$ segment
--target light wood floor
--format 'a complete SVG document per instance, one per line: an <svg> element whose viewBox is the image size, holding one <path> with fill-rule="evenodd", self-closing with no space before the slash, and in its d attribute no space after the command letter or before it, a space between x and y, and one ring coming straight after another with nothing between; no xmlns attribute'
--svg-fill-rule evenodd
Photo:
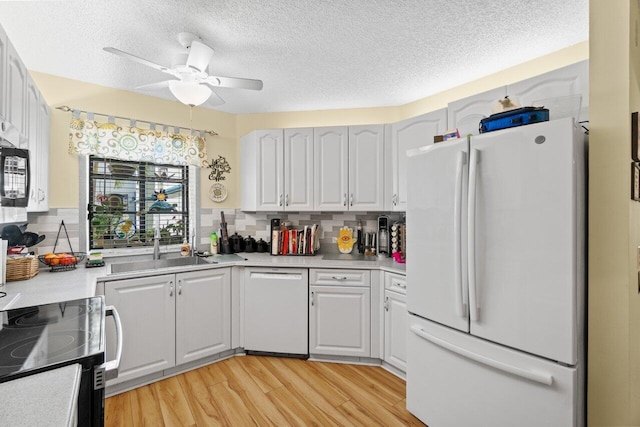
<svg viewBox="0 0 640 427"><path fill-rule="evenodd" d="M425 426L405 409L405 382L380 367L305 361L296 359L254 356L232 358L108 398L105 409L106 426L290 426Z"/></svg>

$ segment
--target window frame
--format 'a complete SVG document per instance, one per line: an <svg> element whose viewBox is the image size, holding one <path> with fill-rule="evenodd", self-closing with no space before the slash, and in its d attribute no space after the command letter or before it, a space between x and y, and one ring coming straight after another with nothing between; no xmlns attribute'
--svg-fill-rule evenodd
<svg viewBox="0 0 640 427"><path fill-rule="evenodd" d="M79 156L80 189L79 194L79 228L80 250L88 253L90 246L91 232L88 205L90 201L90 156ZM186 209L187 225L184 230L184 234L190 243L197 242L199 237L197 231L200 227L199 213L200 201L200 169L194 166L187 166L187 205ZM103 256L110 257L141 255L153 253L153 245L149 246L140 246L93 249L101 252ZM161 253L179 252L181 242L168 244L160 243Z"/></svg>

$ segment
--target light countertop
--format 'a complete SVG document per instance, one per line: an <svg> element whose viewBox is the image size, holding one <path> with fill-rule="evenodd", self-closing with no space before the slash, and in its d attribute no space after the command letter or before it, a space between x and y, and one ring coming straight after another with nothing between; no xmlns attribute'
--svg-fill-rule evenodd
<svg viewBox="0 0 640 427"><path fill-rule="evenodd" d="M28 280L10 282L0 288L0 291L7 292L7 297L0 298L0 310L30 306L91 297L96 294L96 282L117 280L171 272L190 271L236 266L320 268L363 269L388 271L400 274L406 274L406 266L395 262L390 258L376 258L359 261L357 256L351 258L347 255L328 255L326 260L323 255L309 256L272 256L266 253L240 253L233 255L217 255L205 258L208 264L184 267L174 267L160 270L152 270L113 274L109 274L109 260L106 267L86 268L83 263L74 270L58 272L52 272L46 267L41 266L39 274Z"/></svg>
<svg viewBox="0 0 640 427"><path fill-rule="evenodd" d="M60 368L6 382L0 385L0 426L47 426L58 427L75 425L77 418L77 399L79 390L81 374L81 367L78 363Z"/></svg>

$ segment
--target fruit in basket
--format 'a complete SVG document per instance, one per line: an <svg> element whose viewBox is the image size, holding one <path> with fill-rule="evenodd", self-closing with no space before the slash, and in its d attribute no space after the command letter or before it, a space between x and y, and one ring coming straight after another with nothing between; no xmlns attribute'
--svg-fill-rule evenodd
<svg viewBox="0 0 640 427"><path fill-rule="evenodd" d="M76 264L77 260L76 257L71 254L65 253L58 255L59 259L59 263L64 266L68 266Z"/></svg>
<svg viewBox="0 0 640 427"><path fill-rule="evenodd" d="M44 259L46 264L52 266L60 264L60 260L59 256L53 253L49 253L45 254Z"/></svg>

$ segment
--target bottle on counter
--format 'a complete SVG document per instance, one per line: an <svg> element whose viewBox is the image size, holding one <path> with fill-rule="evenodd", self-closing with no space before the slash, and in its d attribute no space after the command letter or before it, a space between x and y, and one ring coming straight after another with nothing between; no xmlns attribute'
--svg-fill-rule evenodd
<svg viewBox="0 0 640 427"><path fill-rule="evenodd" d="M183 243L182 243L180 252L181 256L189 256L190 254L190 246L187 240L188 239L184 239Z"/></svg>
<svg viewBox="0 0 640 427"><path fill-rule="evenodd" d="M218 253L218 241L216 232L215 231L211 233L210 240L210 252L213 256L214 255Z"/></svg>

